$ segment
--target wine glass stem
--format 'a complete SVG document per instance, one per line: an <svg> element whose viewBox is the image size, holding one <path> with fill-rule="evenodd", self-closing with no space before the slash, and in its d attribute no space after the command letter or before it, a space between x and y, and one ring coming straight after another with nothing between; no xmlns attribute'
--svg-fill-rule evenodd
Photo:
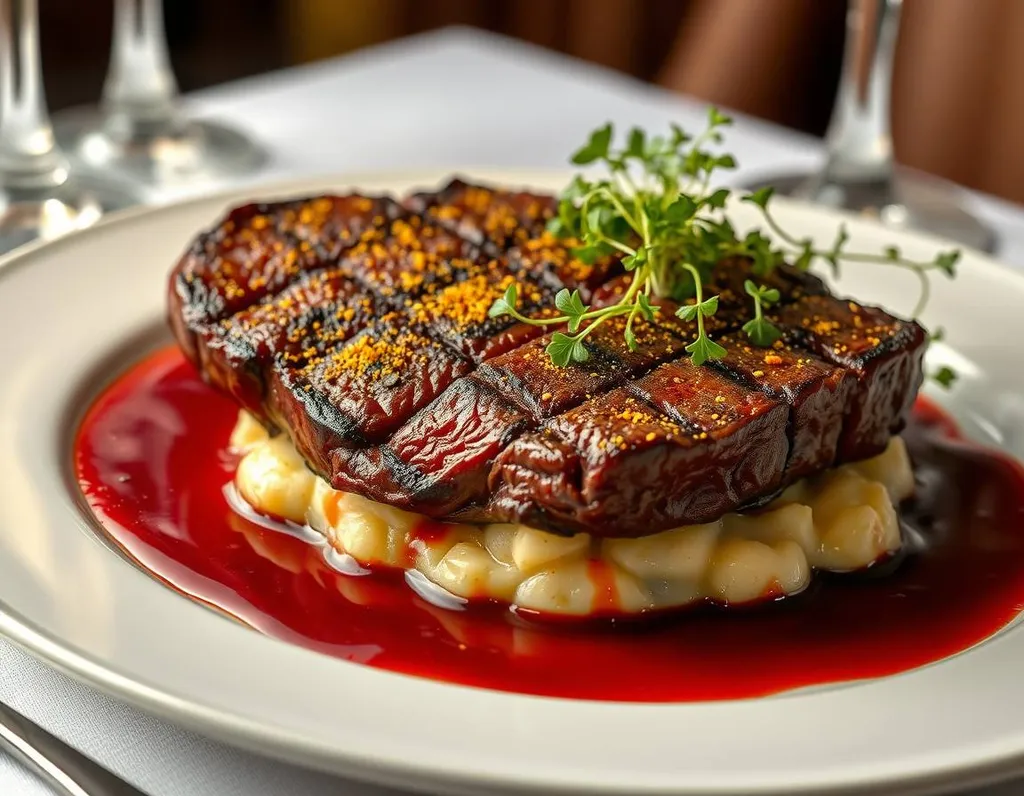
<svg viewBox="0 0 1024 796"><path fill-rule="evenodd" d="M8 198L16 191L46 191L62 185L68 178L67 160L55 141L46 106L41 69L37 0L0 0L0 185Z"/></svg>
<svg viewBox="0 0 1024 796"><path fill-rule="evenodd" d="M892 178L893 160L890 118L893 60L901 10L901 0L851 0L847 21L847 32L841 77L835 108L826 137L827 159L824 182L841 183L887 182Z"/></svg>
<svg viewBox="0 0 1024 796"><path fill-rule="evenodd" d="M111 61L103 92L103 100L109 123L125 136L140 133L151 135L172 132L181 124L178 108L178 88L170 63L163 21L162 0L116 0L115 7Z"/></svg>

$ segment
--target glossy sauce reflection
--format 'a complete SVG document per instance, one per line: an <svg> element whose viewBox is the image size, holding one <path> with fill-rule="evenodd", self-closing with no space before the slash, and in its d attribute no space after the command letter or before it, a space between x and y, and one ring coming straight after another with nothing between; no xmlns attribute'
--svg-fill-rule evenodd
<svg viewBox="0 0 1024 796"><path fill-rule="evenodd" d="M640 623L602 621L575 628L564 622L539 626L493 604L443 609L416 595L399 573L341 574L325 563L322 550L299 537L263 527L231 510L221 489L231 480L236 459L224 449L238 410L232 402L204 385L176 350L163 350L136 366L103 394L86 416L75 443L75 467L86 499L114 541L159 579L265 633L331 655L386 669L469 685L559 697L645 701L713 700L767 695L794 688L897 673L962 651L1007 625L1024 603L1024 472L1018 464L957 439L944 415L922 402L906 435L920 481L919 494L901 510L904 523L924 541L924 551L862 575L817 578L810 590L798 597L744 611L697 610ZM607 589L594 594L597 609L615 584L607 577ZM432 525L418 531L427 535L443 531Z"/></svg>

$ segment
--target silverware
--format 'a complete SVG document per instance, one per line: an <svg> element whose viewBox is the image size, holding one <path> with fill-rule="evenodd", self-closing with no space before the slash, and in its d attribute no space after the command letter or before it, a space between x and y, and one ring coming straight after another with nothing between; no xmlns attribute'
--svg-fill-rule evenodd
<svg viewBox="0 0 1024 796"><path fill-rule="evenodd" d="M39 773L64 796L147 796L145 794L86 756L71 747L8 706L0 702L0 748L8 750L17 758Z"/></svg>

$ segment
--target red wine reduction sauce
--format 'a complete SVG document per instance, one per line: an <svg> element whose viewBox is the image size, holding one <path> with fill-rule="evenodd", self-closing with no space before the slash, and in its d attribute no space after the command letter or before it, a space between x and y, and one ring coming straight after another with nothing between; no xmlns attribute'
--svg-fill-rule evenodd
<svg viewBox="0 0 1024 796"><path fill-rule="evenodd" d="M918 473L919 493L900 512L920 550L861 575L817 577L812 588L799 597L743 611L693 610L645 622L621 621L588 626L528 624L501 607L483 604L453 610L426 603L396 574L342 575L326 565L317 546L245 520L229 508L221 489L231 479L236 459L225 449L238 410L230 400L204 385L177 351L169 348L134 366L102 395L84 419L75 444L75 469L85 497L107 532L130 556L165 583L266 633L328 654L380 668L474 686L561 697L635 701L717 700L765 695L795 688L892 674L942 659L983 640L1011 621L1024 601L1024 468L1009 459L959 439L952 424L934 407L921 401L906 436Z"/></svg>

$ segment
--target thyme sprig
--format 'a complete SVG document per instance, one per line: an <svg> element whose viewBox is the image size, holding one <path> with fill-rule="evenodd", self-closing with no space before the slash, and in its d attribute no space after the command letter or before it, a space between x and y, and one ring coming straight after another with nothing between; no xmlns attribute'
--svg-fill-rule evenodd
<svg viewBox="0 0 1024 796"><path fill-rule="evenodd" d="M954 277L959 250L940 252L931 262L907 259L894 247L877 254L848 251L849 234L841 225L830 248L818 248L810 238L798 238L781 227L771 209L772 188L765 188L739 197L760 210L765 226L739 235L724 210L734 191L712 184L716 173L736 168L734 156L715 150L732 120L712 106L705 131L695 136L672 124L668 135L648 137L639 127L630 130L622 147L614 147L614 129L610 123L594 131L570 161L577 166L604 166L604 177L590 177L578 172L560 196L557 214L547 227L557 237L573 242L573 256L590 265L607 256L621 256L623 267L634 275L628 288L615 304L596 308L585 303L579 291L563 289L555 296L556 315L528 318L517 310L518 292L514 284L490 307L490 316L508 315L528 324L566 327L552 335L546 352L559 367L589 360L585 339L610 318L625 317L624 340L631 350L637 347L634 325L639 317L652 321L661 310L655 299L666 297L682 304L676 316L696 323L696 338L686 348L696 365L726 356L727 350L709 337L704 322L718 312L719 296L705 294L714 269L727 267L731 258L749 258L754 279L764 280L783 262L805 271L820 261L838 274L841 263L888 265L911 271L921 283L915 318L928 302L932 272ZM744 287L752 303L752 316L741 328L755 346L771 346L783 333L765 317L764 310L781 299L778 290L748 279Z"/></svg>

